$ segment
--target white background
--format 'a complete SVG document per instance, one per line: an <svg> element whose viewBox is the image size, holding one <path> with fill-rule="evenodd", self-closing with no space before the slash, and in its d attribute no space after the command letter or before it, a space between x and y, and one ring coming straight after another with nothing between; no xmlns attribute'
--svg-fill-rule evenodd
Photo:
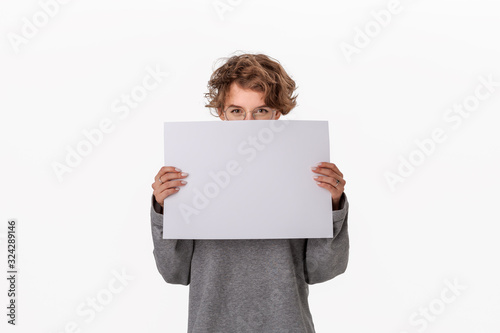
<svg viewBox="0 0 500 333"><path fill-rule="evenodd" d="M371 12L386 9L389 1L231 1L231 9L219 15L212 1L107 0L74 1L60 5L57 13L16 51L8 36L21 35L23 26L42 10L39 1L1 1L0 6L0 144L2 160L0 177L1 269L6 272L6 227L8 218L18 218L19 262L18 327L6 325L7 280L0 280L1 327L9 332L64 332L67 324L74 321L82 332L186 332L187 323L188 287L166 284L155 267L149 217L153 178L162 165L163 121L216 120L204 106L206 86L216 60L239 51L265 53L279 60L298 85L298 105L287 118L330 120L332 160L344 174L349 202L350 263L345 273L328 282L310 287L310 306L317 332L366 332L379 333L448 332L486 333L499 331L500 296L498 187L500 86L455 128L443 118L449 108L473 96L481 76L500 81L500 7L497 1L401 0L401 10L348 61L339 46L344 42L354 45L356 32L375 22ZM59 181L53 169L53 162L63 163L68 149L85 139L81 131L94 129L107 117L115 126L87 156ZM397 172L401 157L418 156L415 140L429 139L435 128L442 128L447 137L392 191L384 175ZM140 84L150 66L171 74L124 118L113 112L113 104ZM134 277L91 320L75 312L92 298L106 294L114 270ZM446 280L463 286L455 294L447 288ZM432 320L418 314L427 307Z"/></svg>

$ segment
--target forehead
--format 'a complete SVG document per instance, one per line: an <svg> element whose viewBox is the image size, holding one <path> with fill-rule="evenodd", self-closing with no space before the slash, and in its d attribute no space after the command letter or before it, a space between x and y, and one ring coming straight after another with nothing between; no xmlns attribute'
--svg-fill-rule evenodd
<svg viewBox="0 0 500 333"><path fill-rule="evenodd" d="M249 89L245 89L239 86L237 83L233 82L229 89L229 93L226 98L225 103L226 106L233 105L250 108L265 105L265 97L263 92L260 92Z"/></svg>

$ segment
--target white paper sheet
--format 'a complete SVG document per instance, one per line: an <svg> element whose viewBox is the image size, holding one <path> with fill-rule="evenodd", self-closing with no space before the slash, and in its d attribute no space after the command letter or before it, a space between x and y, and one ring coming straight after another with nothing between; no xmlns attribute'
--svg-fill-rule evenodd
<svg viewBox="0 0 500 333"><path fill-rule="evenodd" d="M165 165L177 167L190 174L185 179L188 183L177 192L164 200L164 239L270 239L293 238L332 238L333 234L331 195L329 191L317 185L311 167L319 162L329 162L329 133L327 121L299 120L244 120L230 121L164 122Z"/></svg>

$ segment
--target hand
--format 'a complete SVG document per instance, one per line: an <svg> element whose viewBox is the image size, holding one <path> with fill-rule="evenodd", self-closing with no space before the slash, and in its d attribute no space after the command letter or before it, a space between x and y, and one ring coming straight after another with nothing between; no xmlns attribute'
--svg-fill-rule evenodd
<svg viewBox="0 0 500 333"><path fill-rule="evenodd" d="M327 162L319 162L316 168L312 167L313 172L317 173L324 176L317 176L313 178L317 181L318 186L328 189L331 193L333 210L337 210L339 208L340 198L344 190L346 182L343 178L343 175L340 171L335 164Z"/></svg>
<svg viewBox="0 0 500 333"><path fill-rule="evenodd" d="M188 173L181 172L181 170L172 166L163 166L155 177L155 181L152 185L154 192L155 199L163 208L163 203L166 198L171 195L175 193L181 188L176 186L184 186L187 182L183 180L178 180L176 179L188 177Z"/></svg>

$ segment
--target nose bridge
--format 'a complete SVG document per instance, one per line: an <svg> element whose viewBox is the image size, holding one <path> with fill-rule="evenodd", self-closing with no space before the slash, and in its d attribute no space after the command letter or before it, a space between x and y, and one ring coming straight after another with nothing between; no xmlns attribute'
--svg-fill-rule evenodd
<svg viewBox="0 0 500 333"><path fill-rule="evenodd" d="M247 111L246 113L245 111L245 116L244 120L253 120L253 115L252 111Z"/></svg>

